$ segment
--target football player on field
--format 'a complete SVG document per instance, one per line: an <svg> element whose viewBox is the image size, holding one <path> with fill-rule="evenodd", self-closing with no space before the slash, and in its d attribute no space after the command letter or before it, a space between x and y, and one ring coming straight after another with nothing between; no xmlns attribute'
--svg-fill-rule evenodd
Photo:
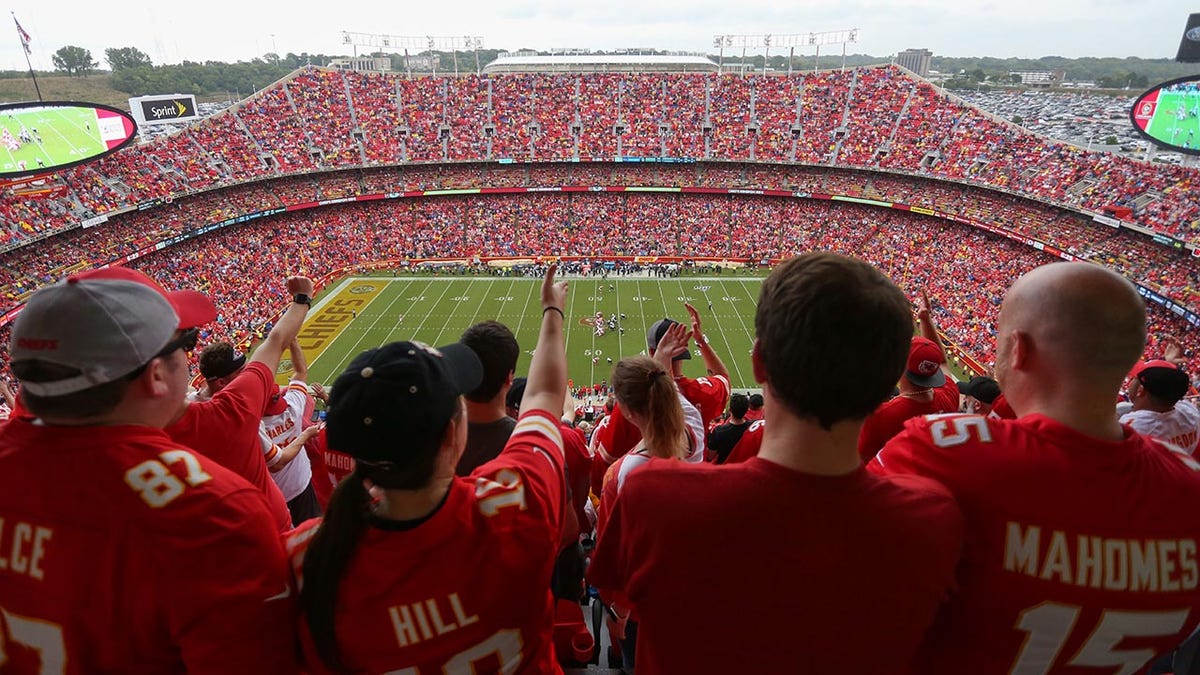
<svg viewBox="0 0 1200 675"><path fill-rule="evenodd" d="M998 319L996 377L1018 419L1008 420L962 414L936 415L910 421L903 432L886 445L869 468L879 476L917 475L941 481L956 496L967 518L963 557L958 570L959 588L938 618L920 652L915 673L1136 673L1155 657L1179 645L1200 624L1200 464L1184 452L1160 444L1119 423L1113 405L1115 393L1143 351L1146 327L1144 304L1132 284L1107 268L1079 262L1045 265L1021 277L1006 294Z"/></svg>

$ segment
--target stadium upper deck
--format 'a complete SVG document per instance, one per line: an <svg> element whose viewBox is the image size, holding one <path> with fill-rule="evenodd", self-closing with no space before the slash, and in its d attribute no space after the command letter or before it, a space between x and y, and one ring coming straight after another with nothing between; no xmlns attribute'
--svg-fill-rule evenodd
<svg viewBox="0 0 1200 675"><path fill-rule="evenodd" d="M176 134L64 173L61 197L44 200L0 199L1 243L11 248L48 231L67 229L97 215L148 206L160 200L257 179L339 168L462 161L565 161L652 157L812 164L908 173L1006 191L1087 212L1127 208L1131 222L1194 244L1200 241L1200 171L1152 165L1058 143L1007 124L892 66L781 76L721 76L690 74L514 74L492 77L418 78L314 69L301 70L225 112Z"/></svg>

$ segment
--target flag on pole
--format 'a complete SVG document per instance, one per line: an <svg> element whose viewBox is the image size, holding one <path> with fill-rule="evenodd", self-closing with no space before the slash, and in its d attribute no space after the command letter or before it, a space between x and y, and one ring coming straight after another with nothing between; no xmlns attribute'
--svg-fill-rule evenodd
<svg viewBox="0 0 1200 675"><path fill-rule="evenodd" d="M14 13L13 17L17 32L23 47L27 55L31 54L30 46L31 36L22 28Z"/></svg>

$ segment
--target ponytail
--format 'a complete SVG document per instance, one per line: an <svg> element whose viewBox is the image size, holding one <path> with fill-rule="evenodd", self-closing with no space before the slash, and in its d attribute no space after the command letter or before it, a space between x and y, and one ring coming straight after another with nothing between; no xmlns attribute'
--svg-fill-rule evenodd
<svg viewBox="0 0 1200 675"><path fill-rule="evenodd" d="M637 414L642 421L640 425L646 448L653 457L680 459L686 457L689 445L683 410L678 398L678 391L672 377L660 364L645 355L623 359L614 368L613 383L618 403L624 408Z"/></svg>
<svg viewBox="0 0 1200 675"><path fill-rule="evenodd" d="M334 489L324 517L306 550L302 569L304 582L300 595L300 604L318 655L327 669L335 671L347 670L341 660L336 637L336 609L340 583L366 529L370 497L358 467Z"/></svg>

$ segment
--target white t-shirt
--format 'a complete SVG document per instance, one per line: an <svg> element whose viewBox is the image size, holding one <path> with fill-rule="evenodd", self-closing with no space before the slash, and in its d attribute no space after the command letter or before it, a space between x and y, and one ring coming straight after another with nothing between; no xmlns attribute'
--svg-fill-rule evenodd
<svg viewBox="0 0 1200 675"><path fill-rule="evenodd" d="M1130 412L1120 417L1120 422L1128 425L1141 434L1178 446L1190 454L1194 454L1200 439L1200 411L1195 404L1182 400L1177 402L1173 410L1166 412L1158 412L1147 410L1138 410Z"/></svg>
<svg viewBox="0 0 1200 675"><path fill-rule="evenodd" d="M700 412L680 391L678 398L684 413L685 424L690 442L690 454L681 460L688 463L703 463L705 452L705 426ZM648 462L651 458L647 453L640 451L631 451L622 462L617 475L617 487L619 491L628 475Z"/></svg>
<svg viewBox="0 0 1200 675"><path fill-rule="evenodd" d="M263 447L263 452L269 456L277 445L279 450L285 447L303 431L303 418L309 396L306 383L294 379L289 384L283 395L288 407L280 414L263 416L260 426L260 442ZM305 450L301 449L292 461L277 472L272 472L271 476L288 502L299 495L311 484L312 474L311 465Z"/></svg>

